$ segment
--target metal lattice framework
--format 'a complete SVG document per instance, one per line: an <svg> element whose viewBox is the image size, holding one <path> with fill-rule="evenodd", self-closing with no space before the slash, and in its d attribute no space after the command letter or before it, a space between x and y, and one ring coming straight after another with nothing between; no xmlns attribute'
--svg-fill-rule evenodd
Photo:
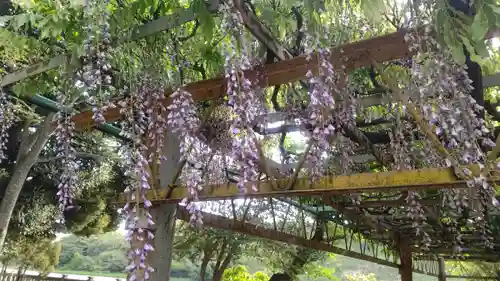
<svg viewBox="0 0 500 281"><path fill-rule="evenodd" d="M326 176L312 183L306 178L299 179L290 187L286 178L276 180L273 184L269 181L257 181L257 190L242 195L234 183L205 186L200 195L200 200L232 200L245 197L243 208L250 208L253 202L259 202L261 213L251 219L232 211L225 215L204 213L204 225L232 231L299 246L343 255L397 268L408 265L416 272L439 276L439 258L454 259L452 248L453 233L440 219L440 207L443 200L441 189L462 189L466 187L465 181L456 177L451 169L432 168L419 170L366 173L344 176ZM334 66L344 65L346 71L369 66L374 62L385 62L409 57L413 55L404 39L406 32L402 31L338 47L331 48L331 61ZM304 79L308 70L319 63L315 55L311 61L307 61L305 56L293 57L274 39L271 50L280 61L246 73L250 79L261 76L266 79L259 79L259 86L266 87L280 85ZM417 239L416 227L400 211L405 208L407 190L419 190L427 195L418 202L423 206L427 220L425 227L432 241L429 249L423 249L410 242ZM193 9L187 9L136 28L131 37L120 41L136 40L196 19ZM473 231L462 231L464 241L462 258L471 260L500 261L500 236L494 236L494 249L484 249ZM359 129L379 124L375 121L370 124L360 125L343 128L349 138L364 147L358 157L360 162L381 160L372 147L376 144L385 142L374 138L372 133ZM196 101L217 99L225 94L225 80L221 77L189 84L186 88ZM62 55L53 58L47 63L41 63L19 72L7 75L1 79L2 87L67 63L67 57ZM178 202L187 196L187 191L182 186L160 186L147 195L154 204ZM269 44L261 38L272 38L272 34L265 28L258 31L251 26L262 26L257 18L243 7L237 5L250 32L265 45ZM73 116L77 130L84 131L94 127L91 110ZM391 102L391 96L385 93L362 96L360 103L366 107ZM295 130L307 130L280 116L266 117L289 122L279 128L271 130L261 129L263 135ZM500 74L483 77L477 90L500 84ZM108 123L121 118L120 108L110 108L103 114ZM189 213L179 205L177 215L179 219L189 221ZM486 102L485 107L488 113L496 119L496 105ZM356 193L363 199L358 203L353 203L347 195ZM124 203L129 199L129 194L122 194L116 203ZM211 1L209 12L217 11L218 1ZM493 173L488 180L494 182L500 179L500 174ZM485 38L498 36L498 31L490 31ZM277 204L288 211L275 212ZM314 204L301 202L305 197ZM318 229L322 230L320 236L315 235ZM477 167L470 167L477 174ZM386 198L380 199L381 193Z"/></svg>

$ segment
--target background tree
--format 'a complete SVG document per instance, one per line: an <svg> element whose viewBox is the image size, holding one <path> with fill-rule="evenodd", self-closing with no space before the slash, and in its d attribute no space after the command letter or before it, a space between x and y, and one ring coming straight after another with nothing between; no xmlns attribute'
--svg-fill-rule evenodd
<svg viewBox="0 0 500 281"><path fill-rule="evenodd" d="M224 281L265 281L269 280L269 276L262 272L257 272L252 275L252 274L248 273L247 269L243 266L239 265L241 266L238 266L232 267L226 270L223 275L221 280Z"/></svg>
<svg viewBox="0 0 500 281"><path fill-rule="evenodd" d="M61 244L57 242L53 242L52 239L42 238L35 239L33 238L20 237L15 241L9 241L6 245L5 251L9 257L4 256L5 263L4 266L10 264L16 265L18 268L18 279L22 277L28 269L36 270L42 274L47 274L54 271L56 265L58 264L61 250Z"/></svg>

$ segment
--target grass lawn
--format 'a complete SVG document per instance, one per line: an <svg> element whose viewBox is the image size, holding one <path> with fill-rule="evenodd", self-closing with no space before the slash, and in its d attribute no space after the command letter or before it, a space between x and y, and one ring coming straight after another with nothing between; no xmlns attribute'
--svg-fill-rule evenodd
<svg viewBox="0 0 500 281"><path fill-rule="evenodd" d="M89 276L112 277L119 278L126 278L126 274L122 273L118 273L100 272L95 272L79 271L61 270L57 270L53 273L68 274L78 275ZM187 278L183 278L171 277L170 280L173 281L192 281L191 279Z"/></svg>
<svg viewBox="0 0 500 281"><path fill-rule="evenodd" d="M112 277L121 278L125 278L126 276L127 275L123 273L119 273L99 272L92 272L82 271L62 270L56 269L53 273L69 274L79 275L90 276Z"/></svg>

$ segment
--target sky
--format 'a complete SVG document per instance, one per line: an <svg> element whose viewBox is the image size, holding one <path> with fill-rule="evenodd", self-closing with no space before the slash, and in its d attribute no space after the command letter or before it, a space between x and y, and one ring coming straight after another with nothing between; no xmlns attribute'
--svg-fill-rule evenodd
<svg viewBox="0 0 500 281"><path fill-rule="evenodd" d="M492 40L491 38L492 46L495 49L500 49L500 39L498 38L493 38Z"/></svg>

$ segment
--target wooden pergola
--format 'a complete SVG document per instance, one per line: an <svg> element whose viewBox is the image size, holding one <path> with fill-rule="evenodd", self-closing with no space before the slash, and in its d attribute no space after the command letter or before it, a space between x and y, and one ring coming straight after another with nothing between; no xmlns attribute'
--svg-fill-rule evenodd
<svg viewBox="0 0 500 281"><path fill-rule="evenodd" d="M199 199L204 201L245 199L244 206L249 209L254 199L269 205L261 214L265 219L251 218L233 213L232 217L204 212L204 225L313 249L339 254L399 269L403 281L412 281L412 272L427 274L445 281L444 260L456 258L454 248L455 234L452 224L441 221L442 189L463 189L467 187L465 179L457 177L451 168L430 168L428 169L357 174L344 176L326 176L312 183L306 178L299 179L290 187L288 178L256 182L257 190L242 195L234 183L204 186ZM410 57L413 55L404 39L406 31L399 32L331 48L331 61L334 66L344 65L346 71L371 66L373 62L386 62ZM316 55L310 62L303 56L293 57L283 48L270 49L280 61L244 74L251 79L259 76L259 86L264 87L281 85L304 79L308 70L318 63ZM493 249L485 249L474 228L460 232L463 241L460 259L500 262L500 236L493 234ZM410 220L399 213L407 205L405 198L408 192L414 190L425 193L425 198L420 200L426 219L424 227L431 242L427 249L414 242L422 239ZM136 28L131 37L122 39L121 42L139 39L195 19L195 12L190 8ZM185 89L190 92L196 101L217 99L225 95L225 82L223 77L188 84ZM155 188L147 196L156 206L177 203L187 196L186 188L166 182L155 183ZM380 160L374 149L379 144L368 131L362 129L371 125L358 125L344 128L350 138L364 148L360 155L362 159ZM41 63L19 72L1 78L1 87L6 86L64 64L68 61L66 55L60 55L45 63ZM479 78L474 81L475 89L473 95L482 95L483 88L500 84L500 74L482 77L479 72ZM72 116L78 130L83 131L95 128L91 110ZM389 94L382 93L364 96L360 101L365 107L392 102ZM121 119L120 108L116 107L105 110L104 117L108 123ZM254 26L258 20L240 6L246 27ZM177 206L177 218L189 222L189 213L181 206ZM484 103L486 110L492 117L497 117L496 104ZM500 180L500 174L494 170L488 180L491 184ZM279 214L274 211L277 204L288 206L289 211ZM354 204L348 197L352 194L359 194L363 200ZM129 194L122 194L115 203L123 204L129 200ZM217 10L218 1L212 1L208 8L212 12ZM486 39L498 36L500 32L493 30L487 34ZM303 197L309 197L315 204L300 203ZM474 175L479 173L478 166L470 166ZM492 211L490 216L494 218L500 214ZM165 167L153 170L165 173ZM480 276L479 279L494 279L498 278ZM373 199L383 193L384 199ZM251 32L259 39L258 35L250 27ZM172 91L167 91L164 95L169 96ZM178 163L166 163L171 166Z"/></svg>

